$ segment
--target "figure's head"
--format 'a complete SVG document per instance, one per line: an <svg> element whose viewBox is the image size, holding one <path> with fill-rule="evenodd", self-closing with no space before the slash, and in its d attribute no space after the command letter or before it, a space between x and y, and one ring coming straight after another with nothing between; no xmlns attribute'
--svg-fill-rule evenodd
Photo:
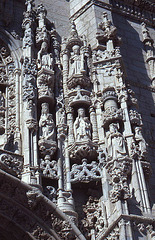
<svg viewBox="0 0 155 240"><path fill-rule="evenodd" d="M42 43L41 48L43 52L47 52L48 46L47 42L45 41L43 42Z"/></svg>
<svg viewBox="0 0 155 240"><path fill-rule="evenodd" d="M79 108L78 111L78 116L81 117L85 117L85 109L83 108Z"/></svg>
<svg viewBox="0 0 155 240"><path fill-rule="evenodd" d="M42 105L42 114L48 114L49 112L49 104L47 103L42 103L41 107Z"/></svg>
<svg viewBox="0 0 155 240"><path fill-rule="evenodd" d="M135 128L135 133L142 133L142 131L141 127L137 126Z"/></svg>
<svg viewBox="0 0 155 240"><path fill-rule="evenodd" d="M112 133L117 132L119 127L118 123L111 123L109 126L109 131Z"/></svg>
<svg viewBox="0 0 155 240"><path fill-rule="evenodd" d="M80 53L80 46L78 45L74 45L72 48L74 54L79 55Z"/></svg>

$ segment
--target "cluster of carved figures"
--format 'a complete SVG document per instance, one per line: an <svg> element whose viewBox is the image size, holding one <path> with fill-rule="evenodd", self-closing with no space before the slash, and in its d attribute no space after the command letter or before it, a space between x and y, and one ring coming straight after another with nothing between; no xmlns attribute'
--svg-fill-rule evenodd
<svg viewBox="0 0 155 240"><path fill-rule="evenodd" d="M52 201L77 224L81 221L88 240L107 230L106 209L103 198L113 204L132 198L132 193L129 189L133 162L142 168L146 176L148 172L149 164L147 160L147 145L142 133L142 119L137 110L137 101L132 90L126 85L119 48L120 40L117 36L117 30L108 19L107 14L103 13L103 21L99 24L97 35L98 46L94 49L89 46L85 36L79 36L74 22L71 22L71 32L69 38L63 38L61 46L58 40L58 36L53 23L48 27L46 19L46 10L42 4L33 10L33 0L26 0L27 10L24 14L23 27L24 31L23 46L23 57L22 61L23 73L22 99L23 109L23 149L24 161L23 172L21 161L18 155L0 156L0 162L3 168L11 167L15 158L13 169L18 177L22 172L23 180L35 185L42 185L43 179L52 184L43 186L45 195ZM13 81L12 68L8 65L14 64L3 46L0 51L0 83L3 87L0 93L0 134L5 134L13 144L17 143L17 153L21 154L19 147L20 142L18 118L9 120L10 128L5 124L6 88L8 88L8 104L13 104L15 94L13 84L7 84L8 78ZM86 197L82 207L83 214L78 216L74 202L74 190L79 183L81 187L94 182L101 186L105 181L108 187L107 191L108 197L100 195L96 197L90 194ZM142 24L143 41L147 49L147 61L151 69L155 69L152 42L145 24ZM104 239L119 239L118 226ZM11 141L11 134L13 130L16 134ZM154 72L151 72L153 86L154 84ZM14 114L6 113L11 118ZM9 71L7 75L5 66ZM20 75L18 70L17 79Z"/></svg>

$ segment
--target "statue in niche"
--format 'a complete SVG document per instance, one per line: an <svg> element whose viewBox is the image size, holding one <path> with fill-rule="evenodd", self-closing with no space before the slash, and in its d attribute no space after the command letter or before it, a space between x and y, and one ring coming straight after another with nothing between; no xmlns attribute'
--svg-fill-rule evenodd
<svg viewBox="0 0 155 240"><path fill-rule="evenodd" d="M45 40L44 42L42 42L41 48L39 52L38 53L38 68L40 68L53 69L53 58L51 53L48 53L48 44Z"/></svg>
<svg viewBox="0 0 155 240"><path fill-rule="evenodd" d="M66 118L65 109L64 108L60 108L58 111L59 120L59 124L65 124Z"/></svg>
<svg viewBox="0 0 155 240"><path fill-rule="evenodd" d="M29 112L28 116L29 114L28 118L30 119L33 119L34 117L35 109L35 105L32 99L31 98L28 102L27 109Z"/></svg>
<svg viewBox="0 0 155 240"><path fill-rule="evenodd" d="M49 104L47 103L42 103L42 108L41 115L39 123L39 138L41 139L54 141L55 139L55 123L54 123L52 114L49 113Z"/></svg>
<svg viewBox="0 0 155 240"><path fill-rule="evenodd" d="M73 52L71 57L70 59L70 63L69 76L75 75L77 74L81 74L83 69L84 72L83 65L84 67L84 60L80 54L80 46L78 45L74 45L72 48Z"/></svg>
<svg viewBox="0 0 155 240"><path fill-rule="evenodd" d="M135 139L138 144L138 149L141 155L141 156L145 156L147 152L147 145L145 139L143 137L142 132L142 128L138 126L136 127L135 128Z"/></svg>
<svg viewBox="0 0 155 240"><path fill-rule="evenodd" d="M126 152L125 141L125 140L123 136L118 130L119 126L118 123L111 123L109 126L109 132L107 134L107 145L108 157L112 158L113 159L121 158L127 154Z"/></svg>
<svg viewBox="0 0 155 240"><path fill-rule="evenodd" d="M91 140L91 124L88 118L88 117L85 116L85 109L83 108L79 108L78 111L78 116L75 121L74 124L74 133L75 139L78 143L79 142L87 140Z"/></svg>

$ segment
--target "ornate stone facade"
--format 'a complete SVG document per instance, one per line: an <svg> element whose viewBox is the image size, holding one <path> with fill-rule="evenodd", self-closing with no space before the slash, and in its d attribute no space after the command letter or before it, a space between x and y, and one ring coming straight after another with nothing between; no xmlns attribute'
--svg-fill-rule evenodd
<svg viewBox="0 0 155 240"><path fill-rule="evenodd" d="M26 239L103 240L126 240L155 239L155 231L154 194L151 189L155 183L149 183L150 175L154 180L155 130L154 116L155 87L154 24L154 4L152 0L77 0L67 1L63 0L53 1L43 0L41 4L38 0L2 0L0 6L0 144L0 239L9 240Z"/></svg>

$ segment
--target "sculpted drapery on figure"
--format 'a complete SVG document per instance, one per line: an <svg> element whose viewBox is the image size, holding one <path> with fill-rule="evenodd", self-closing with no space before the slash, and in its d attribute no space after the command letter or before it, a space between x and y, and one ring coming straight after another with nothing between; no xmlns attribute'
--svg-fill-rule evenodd
<svg viewBox="0 0 155 240"><path fill-rule="evenodd" d="M136 127L135 128L135 139L138 144L138 149L140 153L140 154L143 158L146 154L147 152L147 145L145 139L143 137L142 132L142 128L138 126Z"/></svg>
<svg viewBox="0 0 155 240"><path fill-rule="evenodd" d="M111 123L109 126L109 132L107 134L107 145L108 157L112 158L113 159L121 158L122 157L126 155L127 153L126 154L125 140L123 136L118 130L118 123Z"/></svg>
<svg viewBox="0 0 155 240"><path fill-rule="evenodd" d="M70 59L70 65L69 72L69 76L75 75L77 74L81 74L83 67L81 66L85 64L84 63L83 60L84 62L82 55L80 55L80 47L79 45L75 45L72 47L73 53L72 51L72 55Z"/></svg>
<svg viewBox="0 0 155 240"><path fill-rule="evenodd" d="M49 104L47 103L42 103L42 110L40 119L39 124L39 135L40 139L49 140L50 140L54 141L55 139L55 123L54 123L52 114L49 113Z"/></svg>
<svg viewBox="0 0 155 240"><path fill-rule="evenodd" d="M50 53L48 53L48 43L45 41L43 41L41 47L40 51L38 53L38 68L42 68L51 69L53 68L53 61L52 54Z"/></svg>
<svg viewBox="0 0 155 240"><path fill-rule="evenodd" d="M88 117L85 116L85 109L83 108L79 108L78 111L78 116L75 121L74 124L74 134L76 142L77 142L88 140L86 141L91 140L91 124L88 118Z"/></svg>

